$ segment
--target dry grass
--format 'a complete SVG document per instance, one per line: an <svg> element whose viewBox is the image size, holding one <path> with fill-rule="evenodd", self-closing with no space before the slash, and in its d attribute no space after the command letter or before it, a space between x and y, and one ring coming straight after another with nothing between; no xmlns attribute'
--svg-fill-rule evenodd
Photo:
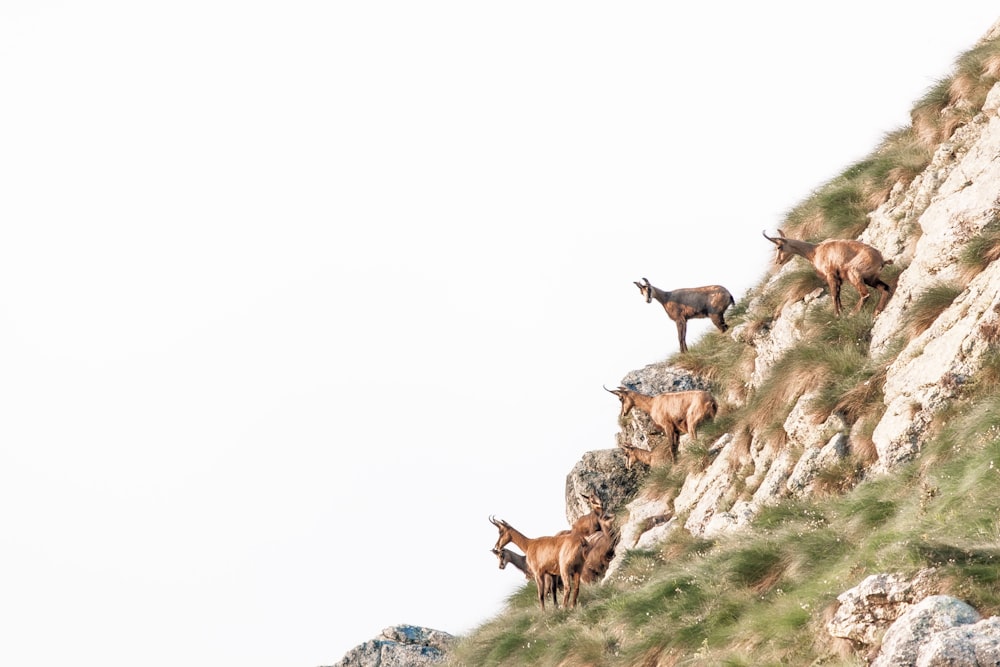
<svg viewBox="0 0 1000 667"><path fill-rule="evenodd" d="M911 121L914 134L921 143L932 151L951 134L948 128L951 123L945 123L944 112L951 100L950 88L951 80L947 78L939 81L929 89L911 110Z"/></svg>
<svg viewBox="0 0 1000 667"><path fill-rule="evenodd" d="M1000 258L1000 220L991 220L980 233L966 244L959 257L959 278L965 286L993 262Z"/></svg>
<svg viewBox="0 0 1000 667"><path fill-rule="evenodd" d="M961 287L946 283L939 283L930 287L917 297L914 300L904 317L903 330L910 339L915 338L928 329L941 314L946 310L962 291Z"/></svg>

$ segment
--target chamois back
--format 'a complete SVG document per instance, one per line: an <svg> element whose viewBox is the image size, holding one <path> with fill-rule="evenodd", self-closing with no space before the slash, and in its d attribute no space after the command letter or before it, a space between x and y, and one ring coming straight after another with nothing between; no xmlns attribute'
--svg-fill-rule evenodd
<svg viewBox="0 0 1000 667"><path fill-rule="evenodd" d="M687 352L686 336L687 320L698 318L709 318L721 332L725 332L729 328L724 319L724 311L735 302L730 292L722 285L713 285L691 288L682 288L670 291L662 290L650 284L648 278L642 278L643 282L633 281L648 304L654 299L662 305L667 314L676 324L681 352Z"/></svg>
<svg viewBox="0 0 1000 667"><path fill-rule="evenodd" d="M826 282L834 304L835 313L839 315L842 309L841 298L841 286L846 281L858 291L859 299L852 313L858 313L870 295L869 287L877 289L881 293L873 315L877 315L884 309L893 289L878 276L884 266L892 264L892 260L886 260L878 250L860 241L847 239L829 239L816 244L787 237L782 229L778 229L779 237L763 236L776 246L775 264L781 266L795 256L802 257L811 263L820 277Z"/></svg>
<svg viewBox="0 0 1000 667"><path fill-rule="evenodd" d="M697 437L697 427L704 422L715 417L718 409L717 400L706 390L693 390L677 392L667 392L652 396L646 395L620 386L615 390L605 389L619 398L621 402L620 417L624 417L632 408L637 408L648 414L656 426L660 428L666 436L670 462L676 461L676 452L680 434L689 434L692 438Z"/></svg>

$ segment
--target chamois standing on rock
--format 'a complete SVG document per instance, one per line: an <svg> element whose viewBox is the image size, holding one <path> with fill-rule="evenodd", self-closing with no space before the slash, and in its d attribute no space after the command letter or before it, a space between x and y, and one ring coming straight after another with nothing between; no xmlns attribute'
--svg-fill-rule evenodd
<svg viewBox="0 0 1000 667"><path fill-rule="evenodd" d="M670 291L661 290L651 285L647 278L643 278L643 283L633 281L648 304L654 299L662 305L668 315L676 324L681 352L687 352L686 336L687 320L697 318L709 318L721 332L727 332L728 326L724 320L724 311L735 302L730 292L723 286L715 285L692 288L682 288Z"/></svg>
<svg viewBox="0 0 1000 667"><path fill-rule="evenodd" d="M624 451L626 459L626 469L631 470L635 463L639 462L651 467L665 464L668 461L664 457L663 451L664 447L658 446L651 449L645 449L620 442L619 447Z"/></svg>
<svg viewBox="0 0 1000 667"><path fill-rule="evenodd" d="M784 230L778 229L779 237L773 238L762 232L765 238L776 245L775 264L779 266L784 264L795 255L801 256L812 264L820 277L826 282L833 300L835 315L841 315L841 286L845 281L854 286L860 297L852 313L858 313L870 294L868 286L881 291L880 298L873 315L879 315L892 293L891 287L879 278L880 271L886 265L892 264L893 260L885 260L878 250L860 241L843 239L829 239L817 244L785 237Z"/></svg>
<svg viewBox="0 0 1000 667"><path fill-rule="evenodd" d="M489 521L500 530L494 549L499 551L512 542L524 553L527 568L534 575L540 607L545 610L545 574L560 576L565 587L563 599L564 608L575 607L577 601L584 563L586 540L584 536L572 530L566 531L556 535L536 538L528 538L503 520L497 520L491 516Z"/></svg>
<svg viewBox="0 0 1000 667"><path fill-rule="evenodd" d="M620 418L624 416L634 407L646 412L666 436L670 463L676 461L680 433L685 433L694 438L698 426L705 421L715 417L718 409L717 401L708 391L698 390L662 393L654 396L650 396L619 386L616 390L604 389L618 397L621 402Z"/></svg>

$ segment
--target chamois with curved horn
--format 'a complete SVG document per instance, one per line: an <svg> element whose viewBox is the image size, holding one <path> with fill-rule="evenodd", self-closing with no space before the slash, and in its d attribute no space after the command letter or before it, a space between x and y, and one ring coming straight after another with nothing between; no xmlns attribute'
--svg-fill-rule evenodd
<svg viewBox="0 0 1000 667"><path fill-rule="evenodd" d="M682 288L670 291L662 290L651 285L647 278L643 278L643 283L633 281L648 304L654 299L662 305L667 314L676 324L681 352L687 352L686 336L687 320L697 318L709 318L721 332L725 332L729 328L724 319L724 311L735 302L730 292L722 285L715 285L692 288Z"/></svg>
<svg viewBox="0 0 1000 667"><path fill-rule="evenodd" d="M892 288L878 276L884 266L892 264L893 260L886 260L878 250L860 241L845 239L829 239L816 244L786 237L784 230L778 229L778 238L770 237L762 231L763 236L776 246L775 264L779 266L784 264L797 254L811 263L822 280L826 282L833 300L835 313L839 316L841 312L841 285L846 281L856 289L860 297L852 313L858 313L870 295L869 287L879 290L881 294L873 315L879 315L892 293Z"/></svg>
<svg viewBox="0 0 1000 667"><path fill-rule="evenodd" d="M564 608L575 607L577 601L583 568L586 543L585 537L572 530L555 535L536 538L528 538L503 520L497 520L491 516L489 521L498 528L499 534L494 549L499 551L512 542L524 553L527 566L534 576L540 607L545 610L545 583L544 576L548 574L560 576L565 587L563 599Z"/></svg>
<svg viewBox="0 0 1000 667"><path fill-rule="evenodd" d="M652 396L647 395L619 386L616 390L604 389L618 397L621 402L620 418L624 416L634 407L646 412L667 437L667 444L670 461L675 463L680 434L685 433L694 438L698 426L705 421L715 417L718 409L717 401L708 391L694 390L675 392L667 392Z"/></svg>

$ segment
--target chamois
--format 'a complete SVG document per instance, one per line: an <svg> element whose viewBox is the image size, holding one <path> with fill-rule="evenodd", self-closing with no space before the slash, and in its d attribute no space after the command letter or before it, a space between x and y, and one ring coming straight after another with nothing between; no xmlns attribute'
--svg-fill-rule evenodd
<svg viewBox="0 0 1000 667"><path fill-rule="evenodd" d="M571 530L586 537L595 533L601 530L600 520L604 515L603 505L599 497L595 495L584 493L580 493L581 497L586 501L591 510L589 513L581 516L574 521Z"/></svg>
<svg viewBox="0 0 1000 667"><path fill-rule="evenodd" d="M603 513L598 518L600 530L587 537L587 544L581 581L585 583L590 583L602 577L614 556L619 537L619 533L614 523L614 518L611 514Z"/></svg>
<svg viewBox="0 0 1000 667"><path fill-rule="evenodd" d="M801 256L812 264L820 278L826 282L833 300L835 315L841 315L841 284L846 281L855 287L860 297L852 313L859 312L870 293L868 287L874 288L882 292L874 311L876 316L882 311L892 292L892 288L878 277L884 265L892 264L893 260L885 260L878 250L859 241L842 239L829 239L816 244L785 237L784 230L778 229L779 237L773 238L762 232L765 238L776 245L775 264L781 266L795 255Z"/></svg>
<svg viewBox="0 0 1000 667"><path fill-rule="evenodd" d="M661 290L651 285L647 278L643 278L643 284L633 280L648 304L654 298L662 305L668 315L676 324L681 352L687 352L686 336L687 320L697 318L709 318L721 332L726 332L728 327L724 320L724 311L735 302L730 292L723 286L715 285L692 288L682 288L671 291Z"/></svg>
<svg viewBox="0 0 1000 667"><path fill-rule="evenodd" d="M651 449L645 449L620 442L619 447L624 451L626 459L626 469L629 470L634 466L636 462L640 462L650 467L662 465L667 462L664 458L664 446L655 446Z"/></svg>
<svg viewBox="0 0 1000 667"><path fill-rule="evenodd" d="M654 396L650 396L619 386L617 390L604 389L618 397L621 402L620 418L624 416L634 407L646 412L652 420L666 434L670 462L675 462L678 448L680 434L685 433L694 438L698 426L708 419L714 418L718 409L717 401L708 391L698 390L662 393Z"/></svg>
<svg viewBox="0 0 1000 667"><path fill-rule="evenodd" d="M545 610L545 601L544 574L560 575L564 585L563 608L576 607L584 561L585 538L572 530L558 535L535 538L528 538L503 520L496 520L491 516L489 521L499 529L499 535L494 549L499 551L512 542L521 549L525 556L527 566L534 576L541 610Z"/></svg>
<svg viewBox="0 0 1000 667"><path fill-rule="evenodd" d="M505 548L499 550L491 548L491 552L498 557L499 563L499 569L505 569L507 564L512 564L524 573L526 579L534 580L533 574L528 567L525 556L517 553ZM560 577L546 574L543 578L546 594L552 593L553 605L558 609L558 602L557 591L564 588Z"/></svg>

